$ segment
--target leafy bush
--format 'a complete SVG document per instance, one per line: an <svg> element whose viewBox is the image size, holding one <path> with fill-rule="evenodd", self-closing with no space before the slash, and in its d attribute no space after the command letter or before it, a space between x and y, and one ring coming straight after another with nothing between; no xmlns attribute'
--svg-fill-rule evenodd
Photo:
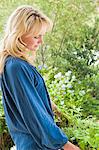
<svg viewBox="0 0 99 150"><path fill-rule="evenodd" d="M68 71L63 74L60 72L58 72L58 68L47 68L47 66L42 67L44 68L39 68L39 70L43 75L46 82L51 99L56 103L62 114L61 119L59 116L55 115L55 120L58 125L63 129L68 136L69 138L74 144L79 145L82 150L93 150L97 149L98 150L99 144L99 135L98 128L99 130L98 113L98 107L99 101L92 95L94 88L91 84L93 85L92 79L96 77L94 76L93 78L87 75L85 79L86 80L79 80L72 71Z"/></svg>

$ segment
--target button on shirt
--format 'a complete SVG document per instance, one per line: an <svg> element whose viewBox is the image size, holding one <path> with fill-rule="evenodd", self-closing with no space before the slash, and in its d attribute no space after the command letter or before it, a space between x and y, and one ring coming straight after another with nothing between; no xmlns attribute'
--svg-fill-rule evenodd
<svg viewBox="0 0 99 150"><path fill-rule="evenodd" d="M2 72L1 78L1 82L2 98L4 109L6 122L10 133L13 140L16 146L17 150L56 150L60 149L67 143L68 139L64 132L58 127L54 121L54 115L52 109L49 95L43 78L41 75L34 66L31 65L26 61L16 57L9 56L6 60L3 73Z"/></svg>

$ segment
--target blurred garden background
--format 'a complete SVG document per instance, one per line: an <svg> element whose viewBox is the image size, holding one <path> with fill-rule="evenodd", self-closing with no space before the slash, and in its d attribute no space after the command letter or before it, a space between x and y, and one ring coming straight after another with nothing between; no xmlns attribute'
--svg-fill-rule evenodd
<svg viewBox="0 0 99 150"><path fill-rule="evenodd" d="M58 108L61 112L61 115L55 112L55 121L60 128L64 131L69 138L70 141L81 148L81 150L99 150L99 1L97 0L0 0L0 45L2 45L2 40L6 23L8 17L12 12L18 6L26 4L38 7L40 9L53 21L53 27L51 31L45 35L44 40L44 44L40 48L37 53L36 66L38 70L43 76L45 81L52 101L56 104ZM0 150L9 150L14 145L8 132L7 127L5 121L4 112L2 104L2 95L0 90Z"/></svg>

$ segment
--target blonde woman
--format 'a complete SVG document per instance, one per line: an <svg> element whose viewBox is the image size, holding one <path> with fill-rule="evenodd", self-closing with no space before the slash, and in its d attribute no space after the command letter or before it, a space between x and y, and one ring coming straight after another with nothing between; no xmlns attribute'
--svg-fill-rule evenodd
<svg viewBox="0 0 99 150"><path fill-rule="evenodd" d="M17 150L58 150L63 148L65 150L78 150L80 149L69 142L67 137L59 127L55 124L53 114L50 98L46 88L45 82L40 74L36 69L33 63L35 59L36 53L37 48L41 45L43 41L43 37L47 31L51 28L52 24L49 18L40 11L30 6L26 5L27 6L21 6L16 9L11 15L8 20L5 31L5 34L3 42L3 51L1 52L0 59L1 86L2 92L2 97L5 115L6 120L9 131L14 142L16 146Z"/></svg>

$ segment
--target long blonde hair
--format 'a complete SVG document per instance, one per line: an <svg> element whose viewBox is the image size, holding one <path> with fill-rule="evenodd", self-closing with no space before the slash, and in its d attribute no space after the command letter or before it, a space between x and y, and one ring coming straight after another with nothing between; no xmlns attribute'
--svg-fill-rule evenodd
<svg viewBox="0 0 99 150"><path fill-rule="evenodd" d="M52 26L52 21L45 15L39 10L36 9L31 6L27 5L23 5L19 7L10 15L10 17L8 19L5 30L5 34L3 40L3 47L1 52L0 53L0 75L3 71L6 58L10 55L14 57L17 57L27 61L28 62L32 64L33 62L32 60L27 57L26 52L30 51L26 48L26 47L25 43L21 40L21 36L26 33L33 35L35 34L35 35L39 33L42 29L42 28L45 24L47 27L47 32Z"/></svg>

